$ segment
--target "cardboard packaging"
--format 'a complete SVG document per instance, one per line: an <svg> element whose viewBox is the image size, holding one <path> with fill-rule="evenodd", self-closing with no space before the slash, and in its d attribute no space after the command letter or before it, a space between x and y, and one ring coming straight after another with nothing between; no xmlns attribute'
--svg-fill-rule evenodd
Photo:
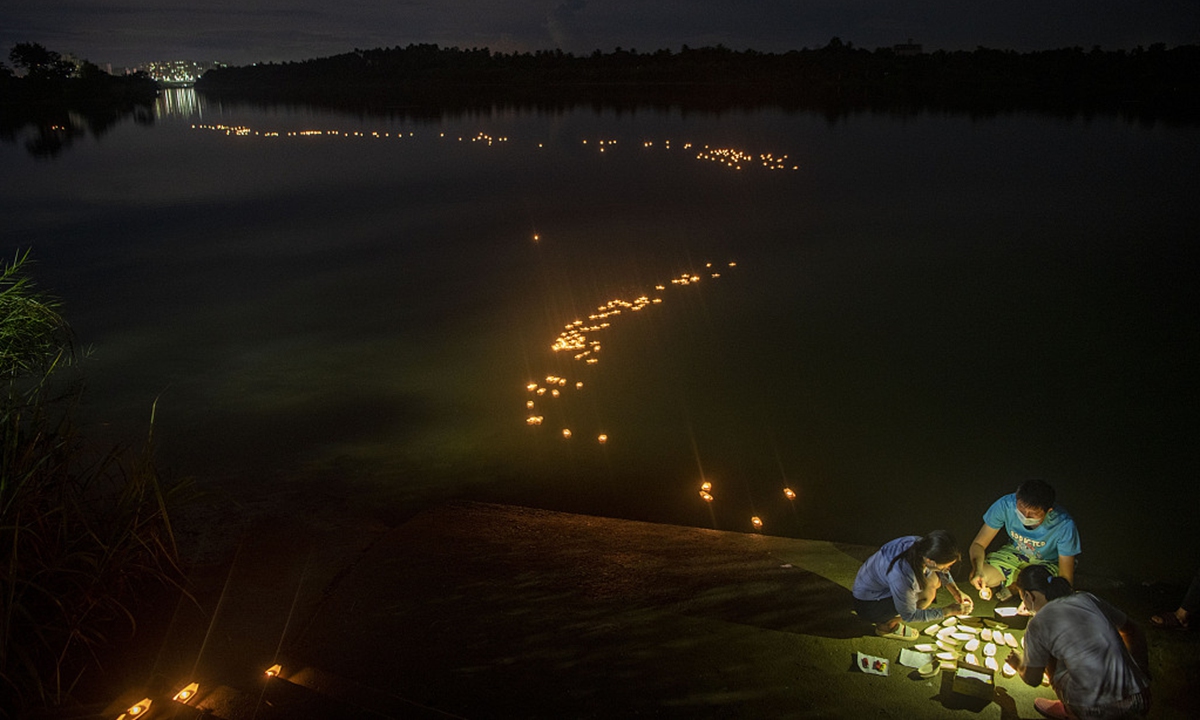
<svg viewBox="0 0 1200 720"><path fill-rule="evenodd" d="M987 668L970 664L960 660L956 666L952 683L952 689L955 693L989 702L992 701L995 689L995 672Z"/></svg>

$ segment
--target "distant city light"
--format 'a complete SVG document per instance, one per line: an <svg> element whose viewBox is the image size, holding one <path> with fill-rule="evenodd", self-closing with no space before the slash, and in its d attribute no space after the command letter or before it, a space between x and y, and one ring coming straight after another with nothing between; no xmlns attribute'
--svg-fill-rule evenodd
<svg viewBox="0 0 1200 720"><path fill-rule="evenodd" d="M209 70L227 66L223 63L211 61L206 62L182 60L148 62L133 69L143 71L153 79L163 84L184 86L191 85L205 73Z"/></svg>

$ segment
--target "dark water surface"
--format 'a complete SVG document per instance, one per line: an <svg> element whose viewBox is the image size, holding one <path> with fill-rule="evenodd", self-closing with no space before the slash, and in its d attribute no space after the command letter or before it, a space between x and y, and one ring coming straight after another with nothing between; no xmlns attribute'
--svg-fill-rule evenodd
<svg viewBox="0 0 1200 720"><path fill-rule="evenodd" d="M19 143L0 145L0 250L32 247L38 283L62 297L81 344L91 345L85 418L96 433L138 442L157 398L159 459L175 473L251 484L266 477L325 482L401 512L454 497L500 500L573 511L745 531L756 514L768 533L874 544L944 526L968 544L988 503L1030 475L1050 479L1083 532L1082 569L1143 579L1188 576L1199 562L1196 385L1200 344L1194 297L1200 224L1200 131L1092 118L855 115L839 120L769 111L715 115L509 112L421 122L294 108L217 107L172 94L152 128L127 124L48 160L32 158ZM601 348L583 358L550 349L570 325ZM627 302L620 314L588 319L611 301ZM702 478L714 483L711 506L697 496ZM712 157L749 157L739 170L707 158Z"/></svg>

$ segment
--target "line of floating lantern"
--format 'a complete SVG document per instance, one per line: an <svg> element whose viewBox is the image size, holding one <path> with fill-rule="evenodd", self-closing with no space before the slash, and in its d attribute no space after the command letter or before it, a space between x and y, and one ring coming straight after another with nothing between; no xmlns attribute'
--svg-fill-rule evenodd
<svg viewBox="0 0 1200 720"><path fill-rule="evenodd" d="M625 312L638 312L648 307L662 302L662 298L641 295L633 300L614 299L596 308L596 312L588 315L587 322L579 318L567 324L551 346L553 352L571 352L573 360L582 361L591 366L600 360L592 355L602 352L602 344L590 336L612 327L611 323ZM528 382L525 389L539 398L557 399L569 383L568 379L557 375L547 375L544 380L545 384ZM525 405L529 413L526 418L526 425L541 426L545 421L545 416L536 412L537 400L527 399ZM694 273L683 273L669 281L673 286L688 286L701 282L701 275ZM715 502L711 482L705 480L700 487L699 496L706 503ZM756 531L761 531L765 525L758 515L750 517L750 524ZM783 487L782 494L789 501L795 501L797 494L789 487ZM705 264L710 278L718 279L721 275L710 262ZM569 427L561 430L564 439L570 439L573 434ZM600 444L608 443L608 435L602 432L597 438ZM655 292L665 292L667 284L656 284ZM575 382L575 390L583 390L583 381ZM737 268L737 262L728 262L727 268ZM539 235L533 235L534 242L540 241Z"/></svg>
<svg viewBox="0 0 1200 720"><path fill-rule="evenodd" d="M191 129L217 132L234 136L279 137L299 138L324 137L386 139L415 138L415 132L403 132L324 129L307 129L283 132L277 130L259 131L243 125L205 124L192 124ZM799 166L790 163L786 154L777 156L769 152L754 155L744 150L733 148L704 146L694 155L697 160L714 162L734 170L758 166L771 170L798 170ZM458 142L477 143L489 147L499 143L507 143L511 139L506 136L495 136L481 131L472 137L455 136ZM583 138L580 144L597 148L598 153L603 153L617 145L618 141L614 139L600 139L592 141ZM641 143L644 149L655 149L659 144L652 140L646 140ZM672 149L671 140L661 141L661 147L667 150ZM681 145L684 150L693 149L693 143L687 141ZM536 147L545 148L545 142L539 142ZM440 132L437 137L446 138L445 132Z"/></svg>
<svg viewBox="0 0 1200 720"><path fill-rule="evenodd" d="M566 325L550 346L553 353L571 353L571 359L592 366L598 364L603 345L591 336L611 328L615 320L625 312L639 312L646 308L663 302L662 297L643 294L633 300L617 299L609 300L587 316L587 320L577 319ZM541 399L558 399L570 383L566 378L556 375L547 375L544 384L537 382L528 382L525 389L536 396L525 401L526 416L525 423L530 426L541 426L545 421L545 416L537 412L537 401ZM677 286L691 285L700 282L701 276L694 273L684 273L669 282ZM715 279L720 277L720 273L714 270L714 264L710 262L705 264L710 277ZM606 444L609 438L608 433L601 433L597 435L597 443ZM573 433L569 428L562 428L563 439L570 439ZM667 284L656 284L655 293L665 292ZM575 381L574 388L578 391L584 389L583 381ZM729 262L726 267L736 268L737 262ZM541 236L534 234L532 239L538 243Z"/></svg>

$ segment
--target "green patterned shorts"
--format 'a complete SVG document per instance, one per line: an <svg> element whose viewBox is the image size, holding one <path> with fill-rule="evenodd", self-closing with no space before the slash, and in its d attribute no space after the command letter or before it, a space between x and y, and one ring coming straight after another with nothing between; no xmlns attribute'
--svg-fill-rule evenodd
<svg viewBox="0 0 1200 720"><path fill-rule="evenodd" d="M1016 551L1014 546L1007 544L986 556L986 562L1001 571L1004 577L1002 586L1007 587L1012 583L1020 569L1028 565L1039 564L1048 568L1056 577L1059 573L1058 562L1047 562L1030 558Z"/></svg>

